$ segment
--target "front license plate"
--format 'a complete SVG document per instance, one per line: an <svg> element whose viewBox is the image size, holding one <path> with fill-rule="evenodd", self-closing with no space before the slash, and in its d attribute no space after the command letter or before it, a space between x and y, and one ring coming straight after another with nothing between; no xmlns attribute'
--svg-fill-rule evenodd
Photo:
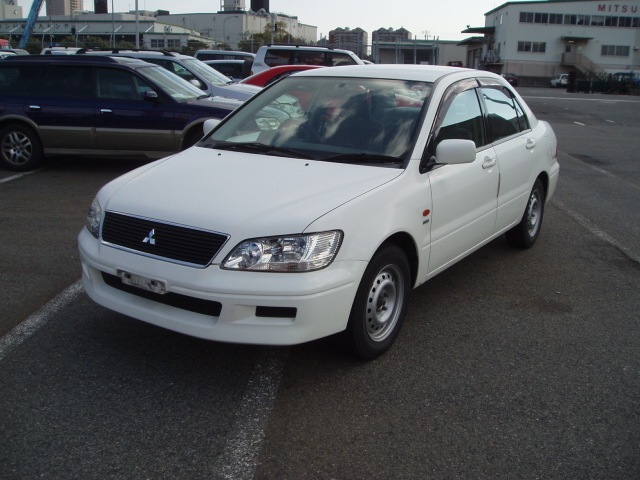
<svg viewBox="0 0 640 480"><path fill-rule="evenodd" d="M165 294L167 291L166 282L146 277L121 270L117 270L117 274L124 284L132 286L160 294Z"/></svg>

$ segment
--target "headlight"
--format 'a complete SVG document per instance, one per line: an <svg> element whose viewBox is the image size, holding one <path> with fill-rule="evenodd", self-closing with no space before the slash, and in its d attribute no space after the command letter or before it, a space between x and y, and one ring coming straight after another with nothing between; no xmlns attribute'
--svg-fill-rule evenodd
<svg viewBox="0 0 640 480"><path fill-rule="evenodd" d="M100 228L100 224L102 216L102 209L96 196L93 201L91 205L88 213L86 218L85 225L88 230L95 238L99 238Z"/></svg>
<svg viewBox="0 0 640 480"><path fill-rule="evenodd" d="M304 235L297 235L250 239L240 243L223 262L222 268L231 270L284 272L304 272L321 269L329 265L337 254L343 235L342 231L331 231Z"/></svg>

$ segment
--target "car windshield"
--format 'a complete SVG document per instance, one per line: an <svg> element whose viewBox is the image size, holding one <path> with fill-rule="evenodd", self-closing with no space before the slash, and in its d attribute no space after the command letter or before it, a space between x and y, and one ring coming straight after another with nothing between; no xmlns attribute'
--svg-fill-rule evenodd
<svg viewBox="0 0 640 480"><path fill-rule="evenodd" d="M139 73L158 85L177 102L188 102L207 95L203 91L171 72L163 68L149 65L149 67L138 68Z"/></svg>
<svg viewBox="0 0 640 480"><path fill-rule="evenodd" d="M431 83L403 80L330 77L305 77L291 76L277 83L249 101L199 144L204 147L240 151L254 154L290 156L335 162L400 167L411 151L423 109L432 90Z"/></svg>
<svg viewBox="0 0 640 480"><path fill-rule="evenodd" d="M190 68L203 77L213 85L224 85L233 82L229 78L203 62L197 59L186 59L182 61L190 67Z"/></svg>

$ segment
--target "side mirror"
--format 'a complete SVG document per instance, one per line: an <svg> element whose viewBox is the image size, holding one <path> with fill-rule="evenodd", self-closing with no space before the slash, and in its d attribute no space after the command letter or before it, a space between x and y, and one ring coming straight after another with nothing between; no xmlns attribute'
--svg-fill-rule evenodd
<svg viewBox="0 0 640 480"><path fill-rule="evenodd" d="M194 78L194 79L189 80L189 84L190 83L200 89L203 89L203 85L202 84L199 80Z"/></svg>
<svg viewBox="0 0 640 480"><path fill-rule="evenodd" d="M458 139L447 139L440 142L436 147L435 162L437 164L461 164L472 163L476 158L476 146L474 142L470 140Z"/></svg>
<svg viewBox="0 0 640 480"><path fill-rule="evenodd" d="M203 127L204 135L205 136L209 134L221 121L221 119L207 119L209 120L205 120Z"/></svg>
<svg viewBox="0 0 640 480"><path fill-rule="evenodd" d="M156 92L152 90L149 90L144 92L143 96L144 100L149 101L155 102L159 100L159 96L158 96L157 92Z"/></svg>

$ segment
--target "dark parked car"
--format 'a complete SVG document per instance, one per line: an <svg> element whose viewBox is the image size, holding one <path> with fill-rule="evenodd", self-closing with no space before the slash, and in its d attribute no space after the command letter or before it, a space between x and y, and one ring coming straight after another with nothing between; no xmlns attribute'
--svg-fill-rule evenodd
<svg viewBox="0 0 640 480"><path fill-rule="evenodd" d="M13 170L27 170L37 167L46 155L63 154L160 158L191 146L203 136L203 122L211 118L223 118L242 102L228 99L214 101L199 89L162 67L136 59L121 57L66 55L30 55L7 58L0 63L0 165Z"/></svg>
<svg viewBox="0 0 640 480"><path fill-rule="evenodd" d="M501 75L513 86L518 86L519 80L518 76L512 73L505 73Z"/></svg>

